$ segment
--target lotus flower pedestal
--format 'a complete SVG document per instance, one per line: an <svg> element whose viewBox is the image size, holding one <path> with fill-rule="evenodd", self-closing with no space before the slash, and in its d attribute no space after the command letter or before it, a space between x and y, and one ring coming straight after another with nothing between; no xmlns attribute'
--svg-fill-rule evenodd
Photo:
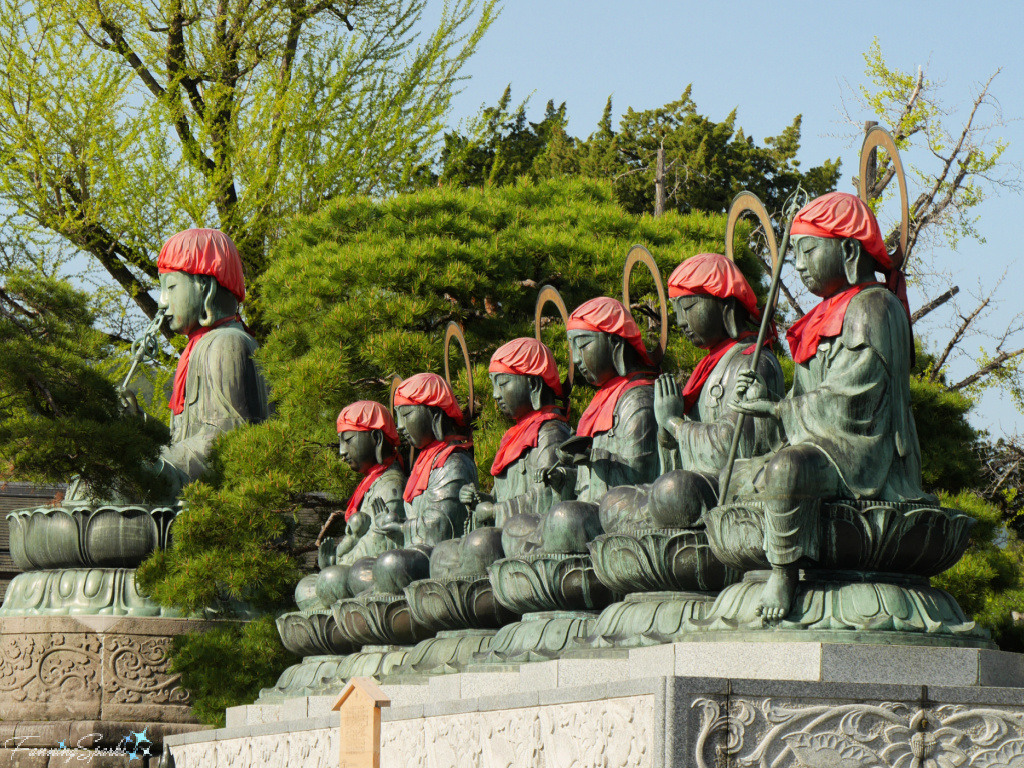
<svg viewBox="0 0 1024 768"><path fill-rule="evenodd" d="M589 635L578 644L582 647L597 649L610 647L627 648L674 642L691 630L694 621L702 619L721 588L739 579L739 573L723 565L711 551L704 528L688 529L646 529L602 535L589 544L597 576L611 591L626 595L625 600L611 605L602 612Z"/></svg>
<svg viewBox="0 0 1024 768"><path fill-rule="evenodd" d="M478 654L487 651L498 629L504 625L518 620L519 616L496 601L490 580L486 577L469 577L465 578L427 579L414 582L404 590L415 621L437 633L434 637L423 640L412 649L405 664L396 670L396 674L445 674L459 672Z"/></svg>
<svg viewBox="0 0 1024 768"><path fill-rule="evenodd" d="M722 562L745 573L742 581L725 588L697 626L698 633L722 633L759 639L794 639L829 642L888 644L993 647L987 632L968 620L951 595L929 584L929 578L951 567L961 558L967 546L974 519L956 510L909 503L841 501L820 504L819 559L802 571L791 610L783 620L767 627L757 612L759 596L770 571L762 546L764 535L764 511L755 503L717 507L709 513L707 522L711 548Z"/></svg>
<svg viewBox="0 0 1024 768"><path fill-rule="evenodd" d="M520 663L552 659L576 648L578 639L586 637L599 611L613 601L615 596L597 577L591 557L580 554L548 554L534 553L497 561L489 568L490 580L499 603L511 611L522 615L522 620L502 627L494 637L488 650L475 656L474 663L497 664Z"/></svg>

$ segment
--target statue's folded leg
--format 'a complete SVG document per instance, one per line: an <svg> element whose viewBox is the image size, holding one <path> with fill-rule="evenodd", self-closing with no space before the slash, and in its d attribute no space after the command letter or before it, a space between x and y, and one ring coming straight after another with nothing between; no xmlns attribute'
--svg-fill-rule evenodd
<svg viewBox="0 0 1024 768"><path fill-rule="evenodd" d="M765 516L764 552L772 568L772 573L762 592L759 611L766 620L780 620L789 612L797 585L797 563L803 559L815 561L819 555L818 514L822 498L833 498L842 493L843 483L837 471L822 451L811 445L786 446L775 454L767 464L763 478L765 486L762 496Z"/></svg>

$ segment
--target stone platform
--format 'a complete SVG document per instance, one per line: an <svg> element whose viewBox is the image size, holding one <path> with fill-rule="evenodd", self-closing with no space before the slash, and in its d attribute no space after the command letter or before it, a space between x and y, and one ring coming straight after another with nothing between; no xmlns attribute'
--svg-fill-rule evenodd
<svg viewBox="0 0 1024 768"><path fill-rule="evenodd" d="M210 627L212 622L178 619L99 616L0 617L0 768L69 765L69 756L32 754L39 750L83 749L94 766L130 765L127 756L106 755L103 750L114 749L131 733L143 733L153 755L160 754L164 735L184 733L201 729L190 712L190 696L170 670L167 652L175 635ZM72 756L74 760L85 760L81 753Z"/></svg>
<svg viewBox="0 0 1024 768"><path fill-rule="evenodd" d="M455 675L386 677L382 686L392 705L381 713L381 764L389 768L510 767L579 768L590 766L666 768L670 766L786 766L864 768L926 765L989 768L1024 765L1024 656L985 649L803 643L688 642L641 648L589 651L556 660L518 665L477 665ZM332 695L228 709L226 729L166 737L165 744L178 768L301 766L337 768L340 733Z"/></svg>

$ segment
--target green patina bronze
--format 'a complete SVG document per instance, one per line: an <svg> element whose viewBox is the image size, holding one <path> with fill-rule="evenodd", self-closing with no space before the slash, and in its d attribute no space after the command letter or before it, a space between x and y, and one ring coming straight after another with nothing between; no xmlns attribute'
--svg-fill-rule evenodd
<svg viewBox="0 0 1024 768"><path fill-rule="evenodd" d="M0 616L87 615L176 616L140 594L135 585L134 568L156 549L168 545L170 524L180 508L175 500L183 486L205 473L213 443L221 433L248 423L257 423L269 417L267 387L252 357L258 345L237 318L238 300L211 276L168 271L160 276L160 312L135 345L138 352L133 369L152 346L163 322L183 336L205 330L192 349L185 383L183 411L171 419L171 438L152 470L166 481L167 502L159 504L139 504L126 500L93 500L88 488L74 481L62 506L43 510L21 510L10 514L12 551L19 566L27 571L14 579L0 610ZM129 392L125 396L126 417L143 417Z"/></svg>

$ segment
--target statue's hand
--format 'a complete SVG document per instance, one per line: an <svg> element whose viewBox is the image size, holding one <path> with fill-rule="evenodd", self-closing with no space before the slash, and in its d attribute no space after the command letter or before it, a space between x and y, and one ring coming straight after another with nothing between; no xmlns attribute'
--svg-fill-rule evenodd
<svg viewBox="0 0 1024 768"><path fill-rule="evenodd" d="M145 419L146 415L139 405L135 393L129 390L125 390L120 395L120 403L123 414L132 417L140 417Z"/></svg>
<svg viewBox="0 0 1024 768"><path fill-rule="evenodd" d="M459 500L468 507L472 508L482 503L494 501L493 496L480 491L475 485L467 484L460 489Z"/></svg>
<svg viewBox="0 0 1024 768"><path fill-rule="evenodd" d="M372 502L373 524L371 530L374 534L388 536L392 538L401 538L403 534L403 526L397 514L391 510L383 499L377 498Z"/></svg>
<svg viewBox="0 0 1024 768"><path fill-rule="evenodd" d="M685 405L677 382L673 374L663 374L655 381L654 394L654 406L656 421L661 429L667 429L669 422L672 418L683 418Z"/></svg>
<svg viewBox="0 0 1024 768"><path fill-rule="evenodd" d="M336 556L337 541L332 537L325 537L320 544L318 552L318 566L321 570L336 563Z"/></svg>
<svg viewBox="0 0 1024 768"><path fill-rule="evenodd" d="M493 503L487 501L477 504L473 512L473 522L474 528L489 526L493 525L495 521L495 512Z"/></svg>
<svg viewBox="0 0 1024 768"><path fill-rule="evenodd" d="M542 482L560 494L564 487L569 476L569 471L564 467L558 465L545 469L541 474L541 478Z"/></svg>
<svg viewBox="0 0 1024 768"><path fill-rule="evenodd" d="M770 399L768 390L763 378L756 371L748 370L742 372L738 375L732 398L729 402L729 406L733 411L743 414L761 418L777 418L777 404Z"/></svg>

